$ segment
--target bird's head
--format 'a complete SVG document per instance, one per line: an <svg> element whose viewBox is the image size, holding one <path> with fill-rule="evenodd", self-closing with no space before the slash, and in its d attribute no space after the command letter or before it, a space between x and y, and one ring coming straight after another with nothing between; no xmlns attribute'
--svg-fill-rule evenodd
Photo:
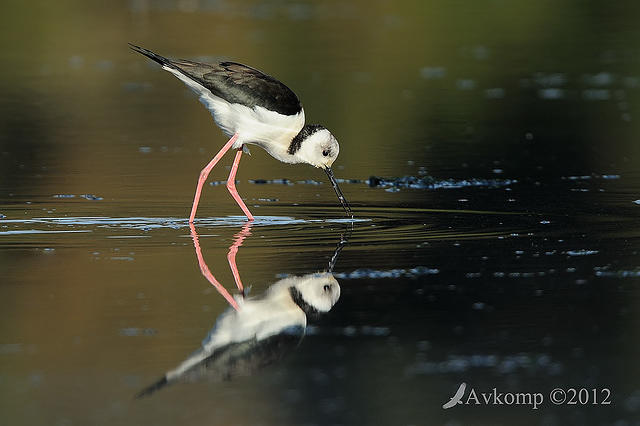
<svg viewBox="0 0 640 426"><path fill-rule="evenodd" d="M337 140L328 129L320 125L306 125L297 137L299 140L299 147L295 155L303 162L307 163L316 167L325 169L330 167L336 159L339 153L339 145Z"/></svg>
<svg viewBox="0 0 640 426"><path fill-rule="evenodd" d="M333 174L331 166L337 158L339 151L339 145L337 140L328 129L320 125L305 125L296 137L293 139L289 148L289 153L297 158L297 161L304 162L323 169L326 173L347 215L353 217L353 214L349 205L341 191Z"/></svg>
<svg viewBox="0 0 640 426"><path fill-rule="evenodd" d="M291 296L294 300L307 314L314 313L326 313L331 309L340 297L340 287L334 276L330 273L317 273L306 275L298 278L295 283L290 289Z"/></svg>

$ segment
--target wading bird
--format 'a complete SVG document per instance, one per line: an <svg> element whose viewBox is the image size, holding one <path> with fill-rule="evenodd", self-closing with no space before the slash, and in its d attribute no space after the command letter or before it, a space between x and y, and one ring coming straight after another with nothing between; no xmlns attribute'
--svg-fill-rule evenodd
<svg viewBox="0 0 640 426"><path fill-rule="evenodd" d="M186 60L171 60L139 46L129 44L131 49L144 55L161 65L163 69L173 74L199 95L199 99L211 113L216 123L230 139L200 173L190 216L189 223L194 221L203 185L211 170L231 147L237 151L227 182L227 188L250 222L255 219L236 190L235 178L242 153L248 152L247 143L260 146L276 159L286 163L305 163L324 169L347 215L353 218L352 212L334 177L331 166L339 154L339 142L325 127L315 124L305 124L305 114L299 99L292 90L278 80L251 67L238 63L226 61L208 64Z"/></svg>

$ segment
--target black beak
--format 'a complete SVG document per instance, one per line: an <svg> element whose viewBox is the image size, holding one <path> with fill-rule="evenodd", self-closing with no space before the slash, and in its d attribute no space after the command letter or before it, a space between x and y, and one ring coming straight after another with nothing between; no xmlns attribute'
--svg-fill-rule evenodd
<svg viewBox="0 0 640 426"><path fill-rule="evenodd" d="M353 219L353 214L349 205L338 185L332 171L331 167L327 167L324 169L342 205L347 215Z"/></svg>

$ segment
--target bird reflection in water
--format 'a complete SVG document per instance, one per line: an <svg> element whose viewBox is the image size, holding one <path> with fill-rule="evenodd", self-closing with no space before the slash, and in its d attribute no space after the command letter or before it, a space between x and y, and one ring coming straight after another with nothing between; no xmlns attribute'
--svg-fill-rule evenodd
<svg viewBox="0 0 640 426"><path fill-rule="evenodd" d="M201 272L231 306L217 318L215 325L203 342L201 347L174 369L168 372L158 381L137 394L138 398L147 396L169 384L176 382L188 382L206 378L213 381L227 380L239 376L246 376L276 361L299 344L305 334L308 316L312 317L328 312L340 298L340 287L332 272L340 252L347 240L342 237L330 261L327 272L287 277L272 284L263 294L256 297L247 297L236 264L236 255L245 238L249 237L252 223L248 222L236 236L227 256L239 294L232 295L221 285L209 269L203 257L195 227L190 223L191 234Z"/></svg>

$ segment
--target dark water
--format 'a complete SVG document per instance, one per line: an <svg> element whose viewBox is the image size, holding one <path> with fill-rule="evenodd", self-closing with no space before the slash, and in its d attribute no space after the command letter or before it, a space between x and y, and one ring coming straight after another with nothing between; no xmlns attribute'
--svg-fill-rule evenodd
<svg viewBox="0 0 640 426"><path fill-rule="evenodd" d="M640 89L640 12L635 2L455 2L409 3L133 1L116 3L7 3L0 23L0 251L0 419L9 425L283 424L638 424L640 417L639 319L640 163L638 116ZM338 137L342 149L334 170L357 218L347 222L323 173L310 167L282 165L255 147L240 167L238 189L257 219L249 228L223 185L206 185L194 232L186 223L198 171L225 141L202 106L171 76L126 49L130 41L167 55L202 59L224 56L254 65L284 80L301 96L309 122L322 122ZM201 371L137 400L134 396L195 353L229 305L200 272L193 233L210 272L232 297L239 294L226 256L235 242L238 271L249 300L330 267L341 291L328 313L309 315L306 327L288 327L288 335L224 347ZM540 405L507 403L518 393L543 396ZM463 405L442 409L462 383L466 383ZM211 173L210 182L226 180L231 157ZM565 391L566 401L557 405L551 401L555 387ZM482 400L496 389L502 403Z"/></svg>

